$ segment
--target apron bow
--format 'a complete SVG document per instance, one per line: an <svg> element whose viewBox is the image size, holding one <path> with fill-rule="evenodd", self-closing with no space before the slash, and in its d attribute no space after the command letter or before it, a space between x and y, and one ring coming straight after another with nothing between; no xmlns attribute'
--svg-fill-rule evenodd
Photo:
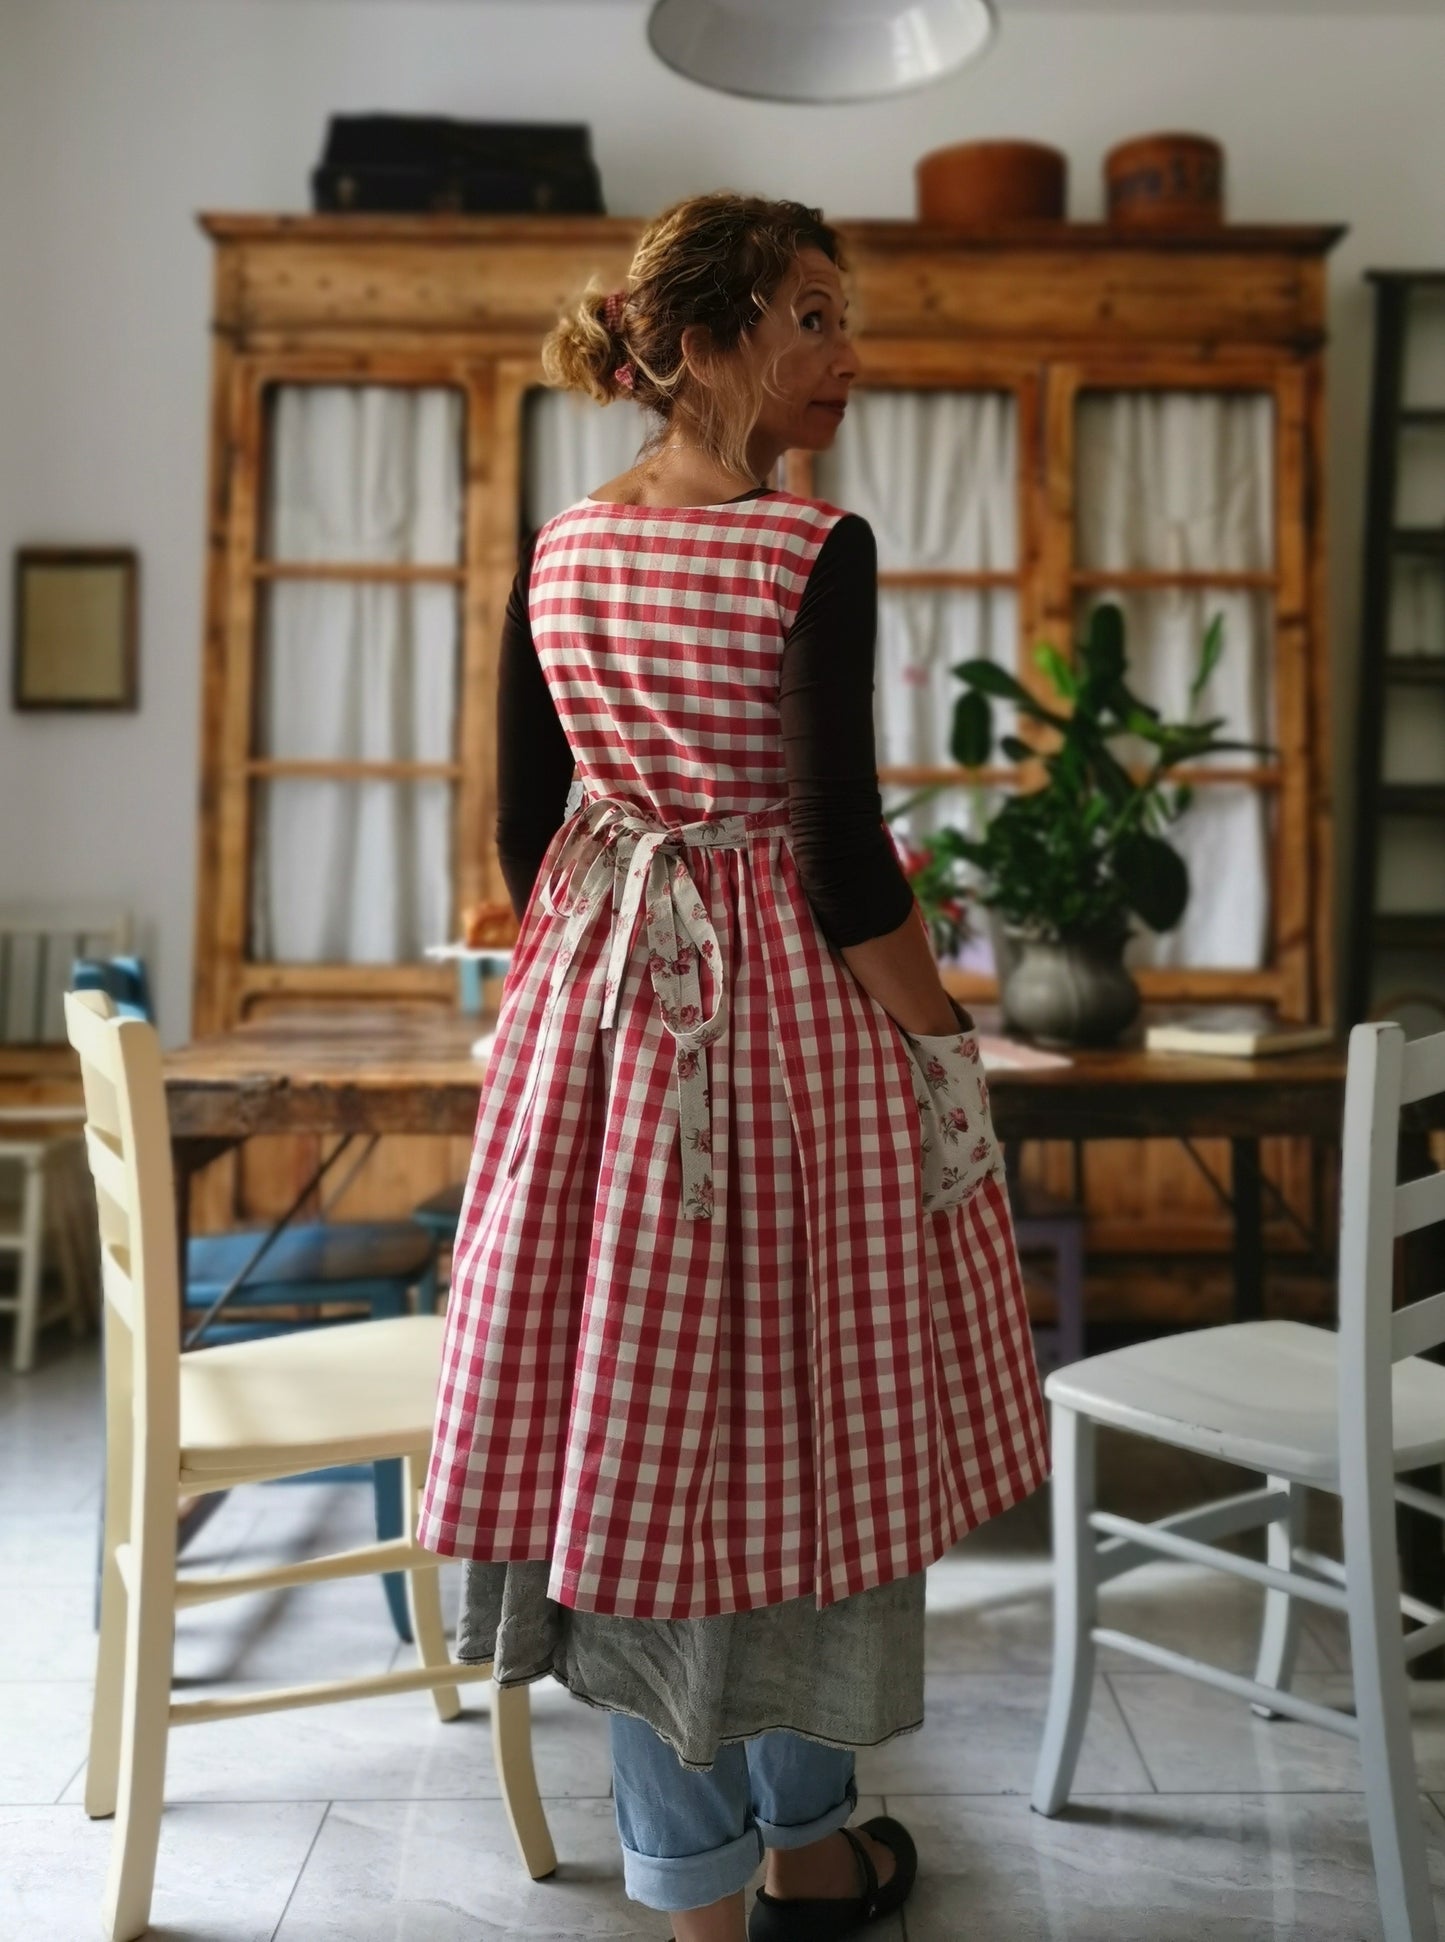
<svg viewBox="0 0 1445 1942"><path fill-rule="evenodd" d="M532 1052L528 1081L507 1156L507 1173L514 1173L524 1145L537 1083L552 1049L552 1029L561 990L571 975L581 941L605 905L611 916L600 1025L614 1027L618 999L632 952L639 912L645 908L648 946L647 968L664 1025L676 1041L675 1066L685 1219L712 1218L712 1121L706 1050L723 1033L728 1023L728 984L717 935L684 853L689 846L744 848L755 832L789 826L788 804L667 826L619 797L586 798L540 889L544 909L567 920L552 963L540 1042ZM713 982L712 1011L702 1012L701 964L707 963ZM572 894L559 903L554 890L560 878Z"/></svg>

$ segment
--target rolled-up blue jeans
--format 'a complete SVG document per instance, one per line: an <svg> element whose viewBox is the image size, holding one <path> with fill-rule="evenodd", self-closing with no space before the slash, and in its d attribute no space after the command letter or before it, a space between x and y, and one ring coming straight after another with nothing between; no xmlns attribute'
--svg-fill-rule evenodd
<svg viewBox="0 0 1445 1942"><path fill-rule="evenodd" d="M684 1767L673 1748L638 1717L615 1712L610 1717L616 1818L623 1851L625 1889L630 1898L659 1910L686 1910L710 1905L747 1885L768 1847L804 1847L848 1823L857 1803L853 1750L829 1747L780 1728L718 1749L712 1768L704 1772Z"/></svg>

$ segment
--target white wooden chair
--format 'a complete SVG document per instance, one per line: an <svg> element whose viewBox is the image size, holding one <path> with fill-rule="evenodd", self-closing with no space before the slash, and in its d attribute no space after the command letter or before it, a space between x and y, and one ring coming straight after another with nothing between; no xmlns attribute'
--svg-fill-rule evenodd
<svg viewBox="0 0 1445 1942"><path fill-rule="evenodd" d="M21 1376L33 1370L38 1331L56 1320L67 1319L73 1336L84 1335L89 1325L86 1264L73 1226L77 1218L76 1166L83 1183L83 1157L77 1158L79 1110L39 1104L32 1107L0 1108L0 1169L15 1169L19 1192L0 1209L0 1257L13 1260L13 1282L8 1292L0 1291L0 1312L15 1316L11 1355L12 1371ZM61 1277L56 1298L46 1301L43 1288L47 1237L51 1241Z"/></svg>
<svg viewBox="0 0 1445 1942"><path fill-rule="evenodd" d="M176 1575L178 1499L331 1466L401 1457L412 1515L430 1441L443 1320L432 1315L376 1320L180 1353L174 1192L158 1036L144 1021L114 1017L109 998L82 991L65 995L66 1029L82 1063L87 1115L85 1135L98 1206L106 1337L107 1490L100 1637L85 1805L91 1818L117 1816L103 1922L110 1942L132 1942L147 1930L161 1817L168 1730L177 1725L403 1691L429 1691L444 1722L461 1712L458 1684L491 1677L491 1666L452 1662L443 1632L436 1557L405 1537L279 1567L219 1576ZM407 1572L418 1667L367 1676L178 1703L170 1698L176 1610L245 1593L397 1569ZM492 1745L502 1792L523 1864L534 1879L554 1871L556 1858L532 1763L529 1688L492 1690Z"/></svg>
<svg viewBox="0 0 1445 1942"><path fill-rule="evenodd" d="M1445 1339L1445 1292L1392 1310L1395 1239L1445 1219L1445 1173L1396 1184L1400 1108L1445 1091L1445 1032L1408 1043L1398 1023L1360 1024L1351 1033L1344 1119L1338 1333L1293 1322L1267 1321L1207 1329L1089 1358L1050 1375L1054 1455L1053 1508L1056 1608L1053 1684L1031 1804L1043 1815L1057 1814L1067 1800L1089 1707L1096 1647L1106 1645L1249 1701L1264 1718L1279 1715L1344 1734L1359 1743L1382 1923L1387 1942L1437 1942L1410 1727L1406 1663L1445 1641L1445 1615L1401 1593L1396 1545L1396 1503L1445 1520L1445 1502L1397 1481L1397 1475L1445 1460L1445 1368L1419 1354ZM1098 1587L1157 1554L1218 1568L1265 1588L1257 1677L1248 1679L1097 1623ZM1102 1422L1258 1471L1264 1487L1147 1524L1098 1510L1094 1502L1095 1424ZM1347 1614L1354 1674L1354 1708L1347 1712L1299 1699L1290 1692L1300 1598ZM1332 1492L1343 1502L1344 1563L1302 1545L1303 1494L1308 1487ZM1267 1563L1255 1562L1205 1541L1268 1525ZM1407 1636L1401 1613L1422 1622Z"/></svg>
<svg viewBox="0 0 1445 1942"><path fill-rule="evenodd" d="M78 1157L78 1115L73 1108L37 1103L0 1108L0 1175L18 1181L18 1191L0 1218L0 1254L13 1260L13 1290L0 1295L0 1313L13 1313L12 1368L17 1375L31 1372L38 1331L57 1319L68 1319L73 1334L84 1333L88 1319L85 1298L91 1275L71 1231L78 1212L74 1173L78 1166L83 1183L83 1158ZM0 1044L45 1046L62 1042L62 1000L74 957L95 952L111 956L130 949L133 927L129 911L113 906L44 904L0 906ZM47 1238L52 1239L60 1277L59 1299L46 1303L42 1294Z"/></svg>

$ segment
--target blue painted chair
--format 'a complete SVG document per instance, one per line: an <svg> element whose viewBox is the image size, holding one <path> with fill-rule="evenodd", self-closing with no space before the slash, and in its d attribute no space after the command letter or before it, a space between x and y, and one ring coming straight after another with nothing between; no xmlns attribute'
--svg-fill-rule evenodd
<svg viewBox="0 0 1445 1942"><path fill-rule="evenodd" d="M480 1016L483 1009L484 979L505 976L510 965L511 951L499 949L494 955L484 951L457 960L458 980L458 1008L465 1016ZM438 1247L453 1248L467 1182L458 1180L412 1208L411 1217L435 1237Z"/></svg>
<svg viewBox="0 0 1445 1942"><path fill-rule="evenodd" d="M466 1182L456 1182L441 1190L413 1208L410 1218L431 1233L438 1247L450 1247L454 1244Z"/></svg>
<svg viewBox="0 0 1445 1942"><path fill-rule="evenodd" d="M436 1239L428 1225L410 1220L373 1222L313 1222L290 1225L281 1232L197 1339L206 1346L327 1325L329 1319L314 1315L298 1321L260 1319L255 1312L280 1307L317 1309L330 1304L365 1308L368 1318L395 1317L410 1312L409 1293L416 1289L417 1313L434 1313L437 1304ZM202 1318L247 1264L265 1237L265 1229L251 1229L189 1238L184 1308L187 1318ZM74 960L71 988L105 991L122 1015L155 1022L144 962L134 957ZM405 1527L402 1462L386 1461L358 1469L335 1469L295 1481L370 1479L373 1485L378 1540L401 1536ZM394 1627L402 1641L412 1642L404 1573L386 1573L382 1580Z"/></svg>

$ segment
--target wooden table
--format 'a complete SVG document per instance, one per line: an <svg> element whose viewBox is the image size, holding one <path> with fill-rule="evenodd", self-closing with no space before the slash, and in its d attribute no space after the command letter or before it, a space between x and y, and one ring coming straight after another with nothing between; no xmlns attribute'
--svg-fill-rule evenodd
<svg viewBox="0 0 1445 1942"><path fill-rule="evenodd" d="M168 1054L164 1065L180 1198L195 1172L245 1139L260 1133L473 1135L484 1066L469 1050L487 1020L431 1009L316 1007L251 1023ZM1036 1071L991 1071L990 1086L995 1131L1006 1141L1224 1137L1231 1141L1236 1316L1252 1320L1265 1312L1259 1141L1276 1135L1338 1140L1342 1118L1345 1059L1344 1044L1262 1061L1143 1052L1139 1025L1131 1042L1105 1050L1077 1051L1068 1066ZM976 1014L981 1033L998 1031L997 1012L980 1007Z"/></svg>

